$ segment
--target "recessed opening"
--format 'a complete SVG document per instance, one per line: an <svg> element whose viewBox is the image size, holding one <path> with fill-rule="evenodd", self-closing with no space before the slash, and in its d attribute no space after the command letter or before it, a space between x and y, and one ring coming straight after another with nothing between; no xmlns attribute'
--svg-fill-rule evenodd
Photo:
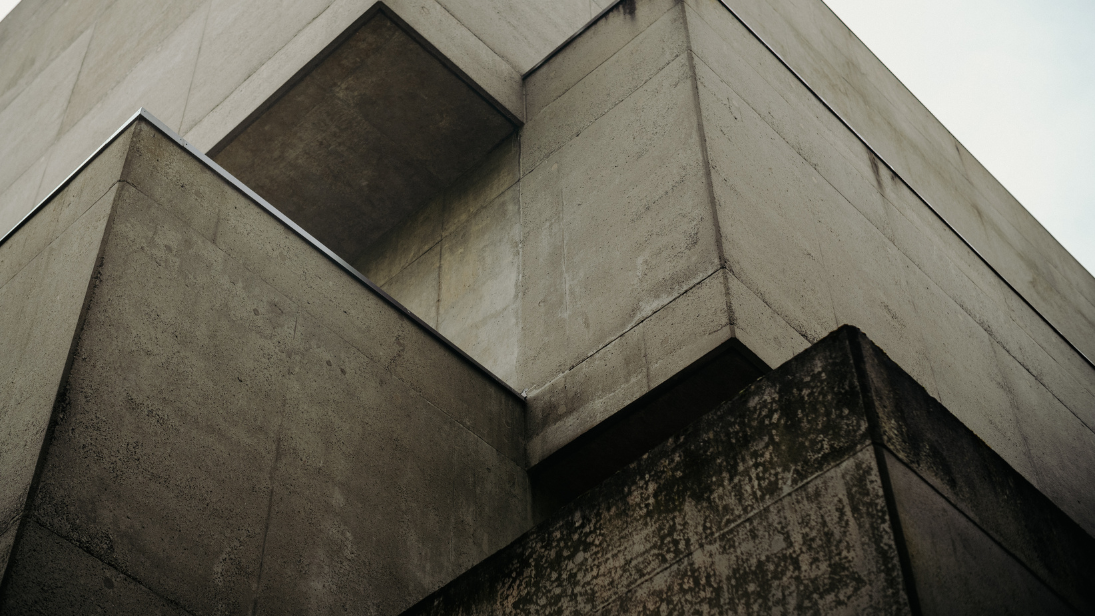
<svg viewBox="0 0 1095 616"><path fill-rule="evenodd" d="M529 469L529 476L533 491L534 517L540 521L596 486L667 439L738 394L748 385L768 372L770 368L736 339L731 339L684 369Z"/></svg>
<svg viewBox="0 0 1095 616"><path fill-rule="evenodd" d="M372 9L248 121L214 149L212 158L346 261L354 265L387 232L442 193L516 129L515 123L392 13L381 7Z"/></svg>

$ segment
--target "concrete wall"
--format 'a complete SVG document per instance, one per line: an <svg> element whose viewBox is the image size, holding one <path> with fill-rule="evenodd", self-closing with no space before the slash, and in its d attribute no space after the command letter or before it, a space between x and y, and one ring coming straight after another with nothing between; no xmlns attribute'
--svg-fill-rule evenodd
<svg viewBox="0 0 1095 616"><path fill-rule="evenodd" d="M1095 358L1095 280L1018 202L874 56L823 3L809 0L726 0L729 4L879 152L898 174L949 220L1015 287L1091 358ZM696 7L715 8L720 0L707 0Z"/></svg>
<svg viewBox="0 0 1095 616"><path fill-rule="evenodd" d="M1095 570L1095 541L1016 473L859 332L847 326L820 341L687 428L409 611L409 615L439 614L892 613L900 614L1089 613L1095 604L1089 581Z"/></svg>
<svg viewBox="0 0 1095 616"><path fill-rule="evenodd" d="M516 183L511 145L464 181L482 189L456 188L378 245L360 268L492 370L529 395L530 465L538 462L733 336L772 367L780 364L842 323L856 324L1016 468L1089 528L1095 528L1095 498L1086 487L1095 475L1095 372L943 224L919 198L718 3L697 0L683 3L647 1L612 11L526 79L528 121L519 136L520 180ZM460 208L479 212L467 226L475 231L449 235L441 219ZM455 308L445 297L468 289L470 301Z"/></svg>
<svg viewBox="0 0 1095 616"><path fill-rule="evenodd" d="M5 459L3 470L27 485L52 413L52 428L13 549L0 610L82 611L88 604L116 610L210 613L327 611L350 603L378 615L397 613L522 533L530 523L528 482L523 469L523 414L520 400L404 315L152 126L140 121L102 159L84 171L70 189L114 160L110 192L84 215L101 223L69 226L93 235L81 252L85 265L56 276L80 296L59 306L60 315L11 311L23 321L5 323L3 357L16 357L53 378L34 399L13 399L5 388L5 451L26 451L31 461ZM18 328L55 334L42 358L7 349ZM38 276L32 283L48 290L48 249L3 288L17 291L20 277ZM66 202L50 204L14 237L33 232ZM71 369L62 381L60 371L71 351ZM19 501L8 508L15 518L25 510ZM81 328L75 326L88 290ZM53 244L68 247L64 233ZM41 377L17 381L33 386Z"/></svg>
<svg viewBox="0 0 1095 616"><path fill-rule="evenodd" d="M0 555L0 567L5 567L20 523L62 378L65 371L115 194L128 146L128 133L106 150L45 209L0 246L0 375L0 444Z"/></svg>
<svg viewBox="0 0 1095 616"><path fill-rule="evenodd" d="M376 0L313 0L276 4L253 0L174 0L150 3L139 0L49 0L20 3L0 25L0 162L0 228L9 229L83 161L131 114L142 106L204 151L212 148L357 19L376 4ZM385 3L514 117L523 118L522 74L582 26L601 8L602 0L571 0L547 3L414 0L397 0Z"/></svg>

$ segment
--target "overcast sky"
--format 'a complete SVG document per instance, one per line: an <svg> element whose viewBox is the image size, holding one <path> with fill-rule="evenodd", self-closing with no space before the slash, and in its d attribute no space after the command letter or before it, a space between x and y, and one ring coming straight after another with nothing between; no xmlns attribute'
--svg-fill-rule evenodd
<svg viewBox="0 0 1095 616"><path fill-rule="evenodd" d="M1089 270L1095 273L1095 0L826 0L828 5L1003 185ZM18 0L0 0L1 19Z"/></svg>
<svg viewBox="0 0 1095 616"><path fill-rule="evenodd" d="M1095 272L1095 1L1083 0L825 0L828 5L981 163L1091 272Z"/></svg>

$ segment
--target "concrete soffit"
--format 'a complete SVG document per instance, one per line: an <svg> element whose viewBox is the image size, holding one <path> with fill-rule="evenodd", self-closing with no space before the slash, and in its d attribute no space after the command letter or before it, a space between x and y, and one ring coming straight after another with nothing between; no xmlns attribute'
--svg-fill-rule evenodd
<svg viewBox="0 0 1095 616"><path fill-rule="evenodd" d="M0 238L0 245L4 244L70 184L73 180L121 135L135 123L143 119L255 203L368 289L471 365L523 402L526 397L498 377L396 300L304 229L203 153L142 107L126 121L98 148L9 231Z"/></svg>
<svg viewBox="0 0 1095 616"><path fill-rule="evenodd" d="M354 264L376 239L442 192L521 125L518 119L476 84L387 7L377 3L209 152L210 157L347 261Z"/></svg>

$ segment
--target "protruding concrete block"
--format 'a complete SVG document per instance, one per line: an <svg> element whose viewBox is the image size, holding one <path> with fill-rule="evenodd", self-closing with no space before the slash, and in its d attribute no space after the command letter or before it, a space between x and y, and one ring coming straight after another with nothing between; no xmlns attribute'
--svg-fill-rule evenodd
<svg viewBox="0 0 1095 616"><path fill-rule="evenodd" d="M286 605L340 605L365 593L376 605L395 612L511 540L529 525L529 488L523 469L523 406L519 398L374 291L186 150L140 120L124 135L122 156L107 150L20 231L37 238L75 210L109 167L122 182L87 211L0 288L1 361L16 361L16 388L4 387L0 407L4 442L19 444L0 453L5 486L2 536L17 557L0 601L43 601L51 578L79 582L53 599L109 605L152 598L191 613L237 612ZM57 558L27 539L34 524L84 559ZM127 597L87 582L86 571L103 571ZM39 290L43 305L28 301L25 287Z"/></svg>
<svg viewBox="0 0 1095 616"><path fill-rule="evenodd" d="M600 608L607 613L646 613L703 611L949 613L950 609L1049 611L1085 614L1095 603L1088 579L1095 570L1095 540L964 426L858 330L844 326L564 508L506 548L414 607L408 614L476 613L498 614L532 610L547 604L565 613Z"/></svg>
<svg viewBox="0 0 1095 616"><path fill-rule="evenodd" d="M599 118L645 84L681 55L686 48L687 42L682 10L678 7L665 13L657 21L627 43L606 60L535 115L529 117L522 133L522 174L528 173L552 153L576 137ZM530 77L528 81L551 80L552 62L548 62Z"/></svg>
<svg viewBox="0 0 1095 616"><path fill-rule="evenodd" d="M77 38L30 83L0 110L0 134L5 136L0 145L0 160L5 161L0 170L0 187L6 189L42 156L58 135L68 99L80 69L80 65L91 37L91 31L86 31Z"/></svg>

